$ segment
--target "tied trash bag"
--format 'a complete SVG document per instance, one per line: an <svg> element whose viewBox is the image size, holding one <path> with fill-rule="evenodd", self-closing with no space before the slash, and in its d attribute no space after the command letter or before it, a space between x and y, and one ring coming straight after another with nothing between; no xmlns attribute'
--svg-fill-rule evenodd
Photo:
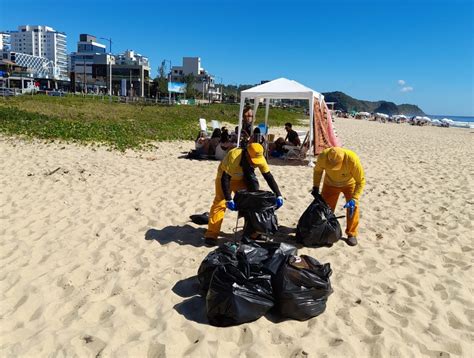
<svg viewBox="0 0 474 358"><path fill-rule="evenodd" d="M296 247L289 244L283 243L263 242L259 243L253 242L246 244L241 244L239 247L238 252L244 255L250 266L250 272L263 272L275 275L281 265L289 255L296 255L297 251Z"/></svg>
<svg viewBox="0 0 474 358"><path fill-rule="evenodd" d="M270 275L261 273L250 273L250 269L241 267L237 267L231 264L227 264L216 267L212 277L206 299L206 304L207 316L210 324L221 327L240 324L253 321L259 318L268 312L273 307L274 302Z"/></svg>
<svg viewBox="0 0 474 358"><path fill-rule="evenodd" d="M245 221L244 230L244 236L248 236L253 233L264 234L268 235L273 234L278 230L278 224L277 217L275 213L275 204L276 198L274 193L267 191L258 191L252 192L244 190L240 190L235 195L234 200L239 211L239 215L244 217Z"/></svg>
<svg viewBox="0 0 474 358"><path fill-rule="evenodd" d="M277 311L284 318L289 318L302 321L317 316L325 311L327 299L333 291L329 279L332 273L329 263L321 264L315 259L305 255L299 256L290 256L282 266L273 280L273 285Z"/></svg>
<svg viewBox="0 0 474 358"><path fill-rule="evenodd" d="M207 293L212 276L214 272L217 267L222 265L229 264L237 266L238 262L236 254L237 250L237 245L228 243L226 243L215 250L209 253L202 262L198 270L198 278L200 285L200 289L204 295Z"/></svg>
<svg viewBox="0 0 474 358"><path fill-rule="evenodd" d="M207 225L209 220L209 212L205 212L202 214L194 214L190 216L191 221L196 224L199 225Z"/></svg>
<svg viewBox="0 0 474 358"><path fill-rule="evenodd" d="M296 240L306 246L319 247L334 243L342 238L342 231L339 222L329 206L325 202L321 195L317 194L312 202L299 219L296 231Z"/></svg>

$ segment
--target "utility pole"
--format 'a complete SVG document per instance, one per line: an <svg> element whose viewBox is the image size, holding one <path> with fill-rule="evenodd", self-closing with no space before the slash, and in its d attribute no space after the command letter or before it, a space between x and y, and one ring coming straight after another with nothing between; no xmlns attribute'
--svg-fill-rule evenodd
<svg viewBox="0 0 474 358"><path fill-rule="evenodd" d="M110 58L107 60L111 60L109 62L109 70L110 74L109 79L109 90L110 100L112 97L112 72L112 56L113 58L112 51L112 38L108 38L102 37L99 39L101 39L105 40L109 42L109 46Z"/></svg>
<svg viewBox="0 0 474 358"><path fill-rule="evenodd" d="M86 69L86 57L87 56L83 55L83 87L84 94L87 94L87 86Z"/></svg>

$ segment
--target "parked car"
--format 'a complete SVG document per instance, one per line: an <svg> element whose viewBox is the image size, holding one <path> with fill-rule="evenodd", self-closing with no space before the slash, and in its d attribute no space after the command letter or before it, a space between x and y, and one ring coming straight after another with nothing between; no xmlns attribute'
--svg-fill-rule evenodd
<svg viewBox="0 0 474 358"><path fill-rule="evenodd" d="M21 94L21 90L17 90L9 88L0 88L0 96L14 96L19 95Z"/></svg>
<svg viewBox="0 0 474 358"><path fill-rule="evenodd" d="M65 96L64 92L60 91L49 91L46 93L50 96L57 96L61 97Z"/></svg>

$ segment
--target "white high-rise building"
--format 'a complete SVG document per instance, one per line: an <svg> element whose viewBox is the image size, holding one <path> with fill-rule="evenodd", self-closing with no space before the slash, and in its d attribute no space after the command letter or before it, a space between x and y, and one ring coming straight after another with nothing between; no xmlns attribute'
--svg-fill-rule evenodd
<svg viewBox="0 0 474 358"><path fill-rule="evenodd" d="M13 52L22 53L45 58L51 60L57 69L58 79L68 80L68 66L66 42L66 37L65 33L57 32L53 28L46 26L35 26L25 25L18 27L18 31L13 31L10 33L11 39L11 51Z"/></svg>

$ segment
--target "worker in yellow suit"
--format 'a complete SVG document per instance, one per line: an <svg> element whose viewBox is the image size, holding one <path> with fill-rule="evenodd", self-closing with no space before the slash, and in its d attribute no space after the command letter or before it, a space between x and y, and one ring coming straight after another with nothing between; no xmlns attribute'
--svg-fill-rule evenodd
<svg viewBox="0 0 474 358"><path fill-rule="evenodd" d="M204 239L207 245L213 245L217 244L217 240L223 220L226 208L234 211L238 210L231 194L243 189L249 189L248 176L252 174L254 176L253 169L258 167L263 176L270 188L276 195L276 207L277 209L283 205L283 199L277 184L274 179L264 156L264 150L261 144L257 143L251 143L244 149L240 147L236 148L230 150L220 164L215 181L215 197L210 210L208 226Z"/></svg>
<svg viewBox="0 0 474 358"><path fill-rule="evenodd" d="M347 203L343 207L347 209L347 223L346 232L347 236L346 243L351 246L357 245L357 230L359 222L359 200L365 185L365 178L363 169L359 158L356 153L350 150L338 147L332 147L326 149L319 154L314 170L313 177L313 195L319 194L319 188L323 173L325 172L324 182L321 194L325 201L331 208L334 212L340 193L343 193Z"/></svg>

